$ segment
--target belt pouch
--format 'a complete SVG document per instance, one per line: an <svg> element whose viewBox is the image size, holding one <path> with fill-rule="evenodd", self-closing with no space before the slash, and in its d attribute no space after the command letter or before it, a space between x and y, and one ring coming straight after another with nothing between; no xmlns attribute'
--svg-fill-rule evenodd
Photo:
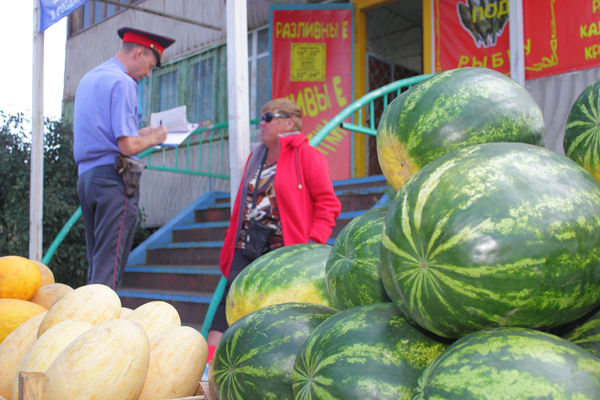
<svg viewBox="0 0 600 400"><path fill-rule="evenodd" d="M121 175L126 189L126 194L128 198L134 197L138 187L141 173L146 167L143 163L139 161L121 154L117 154L114 166L115 170Z"/></svg>

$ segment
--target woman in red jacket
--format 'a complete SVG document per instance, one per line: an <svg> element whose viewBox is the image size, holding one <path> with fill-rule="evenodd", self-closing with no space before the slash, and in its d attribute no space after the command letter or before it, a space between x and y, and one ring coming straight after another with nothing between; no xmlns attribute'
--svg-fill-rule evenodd
<svg viewBox="0 0 600 400"><path fill-rule="evenodd" d="M244 172L244 177L237 194L229 226L220 256L220 268L227 281L225 292L215 314L208 337L209 361L224 331L228 328L225 316L226 297L233 280L253 260L244 255L248 230L251 218L272 229L272 235L262 253L284 246L309 242L326 243L341 209L341 204L334 192L327 161L321 153L309 144L302 132L301 110L288 98L273 99L263 106L260 126L262 143L254 144Z"/></svg>

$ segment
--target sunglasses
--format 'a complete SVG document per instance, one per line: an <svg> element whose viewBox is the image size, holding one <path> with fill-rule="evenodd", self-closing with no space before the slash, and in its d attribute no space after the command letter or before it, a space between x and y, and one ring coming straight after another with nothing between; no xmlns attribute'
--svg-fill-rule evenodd
<svg viewBox="0 0 600 400"><path fill-rule="evenodd" d="M265 121L266 123L270 123L273 119L274 118L291 118L291 117L281 114L268 112L261 116L261 121Z"/></svg>

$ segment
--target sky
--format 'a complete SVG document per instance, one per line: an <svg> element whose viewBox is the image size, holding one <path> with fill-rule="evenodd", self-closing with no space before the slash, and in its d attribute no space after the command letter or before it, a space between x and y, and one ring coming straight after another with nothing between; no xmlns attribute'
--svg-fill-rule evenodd
<svg viewBox="0 0 600 400"><path fill-rule="evenodd" d="M5 57L0 66L0 110L7 114L24 113L26 118L30 119L32 106L33 24L33 0L0 0L0 8L2 12L0 20L0 37L4 38L2 53ZM60 119L62 107L66 34L66 17L56 24L47 29L44 34L44 116L54 119Z"/></svg>

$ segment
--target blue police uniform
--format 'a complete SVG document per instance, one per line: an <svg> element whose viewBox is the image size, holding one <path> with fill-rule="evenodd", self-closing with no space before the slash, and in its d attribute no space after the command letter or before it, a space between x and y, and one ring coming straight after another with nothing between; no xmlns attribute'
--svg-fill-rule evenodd
<svg viewBox="0 0 600 400"><path fill-rule="evenodd" d="M112 58L85 75L81 81L76 92L74 114L74 155L79 175L77 190L81 205L86 235L87 256L89 265L87 284L104 284L115 290L127 262L133 241L137 219L139 198L139 189L132 198L127 196L122 176L113 168L119 151L117 139L121 137L137 137L139 120L137 107L138 103L138 85L118 58ZM131 43L143 46L153 51L157 60L157 66L161 66L161 58L165 49L176 40L131 28L124 27L117 31L124 43Z"/></svg>
<svg viewBox="0 0 600 400"><path fill-rule="evenodd" d="M128 199L123 179L114 168L115 159L119 151L116 139L123 136L138 137L138 85L117 58L111 58L85 75L80 83L76 93L74 115L74 157L78 166L79 176L77 189L82 209L86 235L87 256L89 265L87 280L88 284L97 283L103 284L115 289L128 259L132 244L138 215L139 189L134 196Z"/></svg>

